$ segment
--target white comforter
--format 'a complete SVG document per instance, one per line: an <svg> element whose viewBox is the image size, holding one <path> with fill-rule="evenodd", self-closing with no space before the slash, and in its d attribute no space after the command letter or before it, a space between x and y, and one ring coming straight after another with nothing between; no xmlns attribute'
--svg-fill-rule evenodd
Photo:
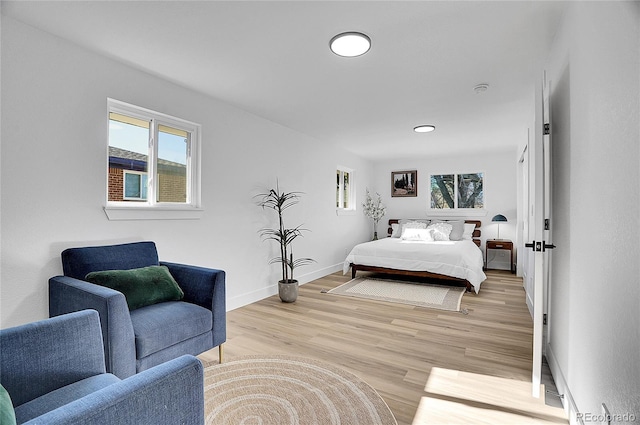
<svg viewBox="0 0 640 425"><path fill-rule="evenodd" d="M343 274L347 274L351 263L362 265L382 267L402 270L419 271L426 271L464 279L470 282L477 294L481 284L486 278L483 269L483 258L481 250L471 240L430 242L414 241L406 241L399 238L385 238L379 240L360 244L354 247L344 261Z"/></svg>

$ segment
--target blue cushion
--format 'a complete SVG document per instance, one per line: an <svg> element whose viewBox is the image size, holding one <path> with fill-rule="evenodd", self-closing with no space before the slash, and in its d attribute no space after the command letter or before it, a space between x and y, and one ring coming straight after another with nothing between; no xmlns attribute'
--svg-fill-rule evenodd
<svg viewBox="0 0 640 425"><path fill-rule="evenodd" d="M154 242L147 241L141 242L103 246L72 248L64 250L61 255L64 275L78 279L83 280L88 273L97 271L112 270L124 270L159 265L157 250Z"/></svg>
<svg viewBox="0 0 640 425"><path fill-rule="evenodd" d="M212 348L212 331L208 332L171 346L148 356L136 359L136 368L138 372L144 371L171 360L186 353L195 356Z"/></svg>
<svg viewBox="0 0 640 425"><path fill-rule="evenodd" d="M170 301L149 306L131 311L131 319L135 335L136 357L140 359L163 349L207 332L211 331L213 323L212 312L209 310L194 304L178 301Z"/></svg>
<svg viewBox="0 0 640 425"><path fill-rule="evenodd" d="M18 423L23 423L74 401L94 392L120 381L115 375L109 374L100 374L73 383L41 396L31 401L16 407L15 412Z"/></svg>

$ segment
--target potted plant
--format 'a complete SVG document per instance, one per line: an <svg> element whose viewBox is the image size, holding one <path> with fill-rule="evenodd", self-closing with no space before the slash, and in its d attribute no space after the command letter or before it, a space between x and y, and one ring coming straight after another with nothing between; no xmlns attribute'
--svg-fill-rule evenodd
<svg viewBox="0 0 640 425"><path fill-rule="evenodd" d="M272 240L278 242L280 249L280 255L270 260L269 264L280 263L282 274L282 278L278 283L278 288L280 299L284 302L293 302L297 299L298 291L298 281L294 279L294 269L300 266L309 264L316 261L310 258L302 258L294 259L292 245L294 240L308 230L302 228L301 225L293 228L286 228L283 219L283 212L288 208L298 203L302 192L281 192L277 184L275 189L271 189L268 193L263 193L255 196L259 198L258 205L264 209L266 208L274 210L278 214L279 224L278 228L264 228L259 231L263 240Z"/></svg>
<svg viewBox="0 0 640 425"><path fill-rule="evenodd" d="M366 198L363 204L363 211L366 216L372 218L374 222L374 231L373 240L378 240L377 231L377 226L378 222L386 213L386 207L382 203L380 194L376 192L377 198L374 202L371 196L368 189L366 191Z"/></svg>

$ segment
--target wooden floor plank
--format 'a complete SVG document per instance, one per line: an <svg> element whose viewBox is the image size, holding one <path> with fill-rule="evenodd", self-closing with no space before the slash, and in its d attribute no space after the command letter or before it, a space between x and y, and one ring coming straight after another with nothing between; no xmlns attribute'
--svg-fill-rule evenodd
<svg viewBox="0 0 640 425"><path fill-rule="evenodd" d="M277 295L227 313L226 360L245 355L268 354L284 354L308 357L332 363L357 375L374 387L389 405L400 425L428 423L555 423L568 423L561 408L547 407L542 400L531 397L532 322L526 303L521 279L505 271L487 271L488 279L483 283L479 294L465 293L460 307L468 313L443 311L407 305L359 299L323 293L350 280L350 276L335 273L301 286L298 300L294 303L282 303ZM203 353L200 357L208 361L217 361L217 349Z"/></svg>

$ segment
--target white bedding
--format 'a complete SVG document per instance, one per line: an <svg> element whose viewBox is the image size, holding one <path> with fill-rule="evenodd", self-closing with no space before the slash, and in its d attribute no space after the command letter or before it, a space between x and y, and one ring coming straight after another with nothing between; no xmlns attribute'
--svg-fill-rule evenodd
<svg viewBox="0 0 640 425"><path fill-rule="evenodd" d="M464 279L470 282L477 294L481 284L486 278L483 269L483 258L481 250L471 240L427 242L419 241L408 241L397 238L385 238L379 240L360 244L354 247L344 261L343 271L345 275L349 270L351 263L362 265L382 267L402 270L419 271L426 271Z"/></svg>

